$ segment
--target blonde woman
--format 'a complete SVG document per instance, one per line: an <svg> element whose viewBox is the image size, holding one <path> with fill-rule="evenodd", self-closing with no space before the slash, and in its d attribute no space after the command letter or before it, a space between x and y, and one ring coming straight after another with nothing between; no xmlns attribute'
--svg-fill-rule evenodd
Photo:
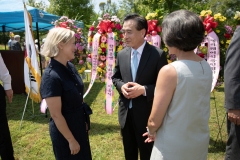
<svg viewBox="0 0 240 160"><path fill-rule="evenodd" d="M42 98L46 100L51 116L49 125L51 141L52 141L53 149L56 160L91 160L91 154L87 129L86 120L83 104L83 83L81 78L78 73L73 64L69 61L74 58L75 46L75 41L74 32L68 29L62 28L55 28L50 30L47 36L43 49L41 53L45 56L51 58L51 62L45 70L43 74L42 79L40 90Z"/></svg>

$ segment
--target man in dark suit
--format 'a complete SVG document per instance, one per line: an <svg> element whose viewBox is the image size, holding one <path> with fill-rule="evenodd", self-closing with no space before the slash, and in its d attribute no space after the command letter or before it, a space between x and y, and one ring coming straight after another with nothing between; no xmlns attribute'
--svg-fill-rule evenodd
<svg viewBox="0 0 240 160"><path fill-rule="evenodd" d="M3 85L0 84L0 156L2 160L14 160L14 153L11 138L8 123L6 112L6 101L5 97L7 96L9 103L13 102L12 101L13 95L13 91L11 85L11 77L7 68L2 58L2 57L0 52L0 82L1 80Z"/></svg>
<svg viewBox="0 0 240 160"><path fill-rule="evenodd" d="M240 55L240 27L239 25L235 31L235 32L228 49L226 53L226 58L224 71L225 95L225 107L227 111L227 115L228 117L227 122L228 142L227 140L226 153L225 160L239 160L240 158L240 61L239 63Z"/></svg>
<svg viewBox="0 0 240 160"><path fill-rule="evenodd" d="M19 35L15 35L14 38L13 42L12 40L11 43L11 50L20 51L22 51L20 43L20 36Z"/></svg>
<svg viewBox="0 0 240 160"><path fill-rule="evenodd" d="M147 20L137 14L131 14L125 17L123 26L122 30L127 47L118 53L117 60L115 68L115 72L112 78L114 84L120 95L119 100L119 121L121 128L121 132L123 140L124 151L126 160L138 160L138 149L140 152L140 160L149 160L150 158L153 143L144 143L145 139L142 135L146 132L147 121L151 111L154 94L155 86L159 70L168 63L165 55L163 51L147 43L144 39L148 29Z"/></svg>

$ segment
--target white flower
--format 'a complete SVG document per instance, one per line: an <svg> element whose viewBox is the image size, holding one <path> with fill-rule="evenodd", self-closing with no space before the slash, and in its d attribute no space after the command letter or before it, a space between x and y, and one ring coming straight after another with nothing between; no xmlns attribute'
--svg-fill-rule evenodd
<svg viewBox="0 0 240 160"><path fill-rule="evenodd" d="M103 19L100 17L98 17L98 21L102 21Z"/></svg>
<svg viewBox="0 0 240 160"><path fill-rule="evenodd" d="M115 22L120 23L120 19L118 17L115 21Z"/></svg>
<svg viewBox="0 0 240 160"><path fill-rule="evenodd" d="M69 18L66 16L62 16L60 19L60 20L67 19Z"/></svg>

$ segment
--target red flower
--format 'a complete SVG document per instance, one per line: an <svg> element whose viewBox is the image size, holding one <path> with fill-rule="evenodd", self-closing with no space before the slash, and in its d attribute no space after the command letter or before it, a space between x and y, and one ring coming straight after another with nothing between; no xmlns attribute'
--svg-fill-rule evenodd
<svg viewBox="0 0 240 160"><path fill-rule="evenodd" d="M94 29L94 26L92 26L88 29L91 31L94 31L95 27Z"/></svg>
<svg viewBox="0 0 240 160"><path fill-rule="evenodd" d="M67 28L68 27L67 22L60 22L60 27Z"/></svg>
<svg viewBox="0 0 240 160"><path fill-rule="evenodd" d="M100 29L98 31L100 34L108 32L113 28L115 27L115 26L114 22L112 22L109 20L103 20L98 24L97 28Z"/></svg>
<svg viewBox="0 0 240 160"><path fill-rule="evenodd" d="M106 53L104 52L106 52L106 48L102 48L102 52Z"/></svg>
<svg viewBox="0 0 240 160"><path fill-rule="evenodd" d="M117 30L121 30L122 28L120 24L118 22L115 26L115 27Z"/></svg>
<svg viewBox="0 0 240 160"><path fill-rule="evenodd" d="M206 57L205 56L203 53L199 53L198 56L200 56L202 58Z"/></svg>
<svg viewBox="0 0 240 160"><path fill-rule="evenodd" d="M229 40L231 37L231 35L227 33L226 34L225 32L224 37Z"/></svg>
<svg viewBox="0 0 240 160"><path fill-rule="evenodd" d="M156 35L158 32L161 32L161 27L159 26L157 26L158 20L148 20L148 33L151 34L152 34L152 33Z"/></svg>
<svg viewBox="0 0 240 160"><path fill-rule="evenodd" d="M218 25L218 23L216 22L214 22L214 18L209 15L207 15L203 22L205 29L207 32L208 33L209 33L213 30L212 29L217 27Z"/></svg>

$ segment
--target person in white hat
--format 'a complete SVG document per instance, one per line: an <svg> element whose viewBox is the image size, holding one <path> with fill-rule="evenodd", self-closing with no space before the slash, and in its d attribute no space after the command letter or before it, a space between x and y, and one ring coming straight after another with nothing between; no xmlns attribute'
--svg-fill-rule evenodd
<svg viewBox="0 0 240 160"><path fill-rule="evenodd" d="M19 51L23 51L22 50L20 43L20 36L19 35L15 35L14 38L15 39L11 41L11 47L10 45L11 50Z"/></svg>

